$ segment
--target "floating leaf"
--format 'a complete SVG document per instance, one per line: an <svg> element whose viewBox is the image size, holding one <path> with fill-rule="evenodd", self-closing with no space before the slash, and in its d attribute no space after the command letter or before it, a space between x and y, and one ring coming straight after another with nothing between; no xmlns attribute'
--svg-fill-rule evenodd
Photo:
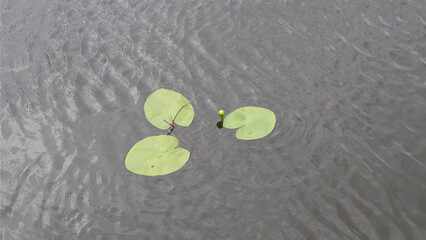
<svg viewBox="0 0 426 240"><path fill-rule="evenodd" d="M250 106L237 109L225 117L223 125L225 128L232 129L239 128L236 132L236 138L243 140L253 140L261 138L271 133L275 126L276 120L275 114L271 111L265 108Z"/></svg>
<svg viewBox="0 0 426 240"><path fill-rule="evenodd" d="M165 175L173 172L183 167L188 160L190 155L189 151L183 148L175 148L179 141L174 137L167 135L156 136L148 137L136 143L129 151L125 159L125 165L128 170L134 173L148 176Z"/></svg>
<svg viewBox="0 0 426 240"><path fill-rule="evenodd" d="M149 122L158 128L164 130L170 127L164 120L185 127L189 126L191 124L194 117L194 111L193 107L189 101L181 94L171 90L167 89L158 89L149 96L146 101L144 105L144 109L145 115Z"/></svg>

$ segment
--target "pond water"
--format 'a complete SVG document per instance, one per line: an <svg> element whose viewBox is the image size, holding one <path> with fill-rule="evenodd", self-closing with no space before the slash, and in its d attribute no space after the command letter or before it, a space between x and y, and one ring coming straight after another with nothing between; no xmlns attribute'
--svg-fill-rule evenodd
<svg viewBox="0 0 426 240"><path fill-rule="evenodd" d="M4 0L1 6L1 218L2 239L340 239L421 240L426 236L426 2L422 0L335 1L329 0L213 1L162 1ZM152 126L144 116L143 105L148 95L160 88L175 90L194 102L195 118L190 127L176 127L174 133L191 144L179 143L192 152L188 163L180 170L165 176L150 177L133 174L125 169L124 159L130 148L142 138L167 133ZM216 112L222 108L228 113L238 108L251 105L264 107L274 111L277 119L274 131L266 137L255 141L241 141L234 138L235 131L216 127L219 117Z"/></svg>

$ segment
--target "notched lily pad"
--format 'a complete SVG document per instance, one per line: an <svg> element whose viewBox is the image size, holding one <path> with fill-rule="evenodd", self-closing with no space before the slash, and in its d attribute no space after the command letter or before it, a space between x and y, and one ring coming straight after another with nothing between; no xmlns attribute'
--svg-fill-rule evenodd
<svg viewBox="0 0 426 240"><path fill-rule="evenodd" d="M189 126L191 124L194 117L194 111L193 107L189 101L181 94L171 90L167 89L158 89L149 96L145 102L144 109L145 115L149 122L159 129L164 130L170 127L164 120L185 127Z"/></svg>
<svg viewBox="0 0 426 240"><path fill-rule="evenodd" d="M130 171L137 174L150 176L165 175L176 171L184 166L188 160L190 155L189 151L183 148L175 148L179 141L174 137L167 135L156 136L148 137L136 143L129 151L125 159L125 166Z"/></svg>
<svg viewBox="0 0 426 240"><path fill-rule="evenodd" d="M236 132L236 138L243 140L253 140L261 138L266 136L271 133L275 126L276 120L275 114L271 111L265 108L250 106L237 109L225 117L223 124L223 127L230 129L240 128Z"/></svg>

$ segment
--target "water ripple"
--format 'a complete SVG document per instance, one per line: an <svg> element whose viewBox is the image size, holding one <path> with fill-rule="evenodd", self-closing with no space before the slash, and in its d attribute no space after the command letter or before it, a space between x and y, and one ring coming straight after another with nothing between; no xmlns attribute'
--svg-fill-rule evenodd
<svg viewBox="0 0 426 240"><path fill-rule="evenodd" d="M19 1L2 2L2 28L0 38L2 42L0 117L1 197L2 239L9 239L248 239L421 239L425 234L426 211L424 207L426 187L425 169L426 91L424 79L426 58L424 5L423 1L372 1L340 2L324 0L316 1L151 1L129 0L89 2L79 1ZM146 137L165 133L150 125L144 116L143 105L147 96L158 88L171 88L192 100L196 115L189 128L176 128L175 133L187 142L179 145L191 150L191 158L181 170L163 177L138 176L127 171L124 166L125 153L138 141ZM278 121L273 132L260 141L238 141L231 130L216 128L218 109L229 112L249 104L274 110Z"/></svg>

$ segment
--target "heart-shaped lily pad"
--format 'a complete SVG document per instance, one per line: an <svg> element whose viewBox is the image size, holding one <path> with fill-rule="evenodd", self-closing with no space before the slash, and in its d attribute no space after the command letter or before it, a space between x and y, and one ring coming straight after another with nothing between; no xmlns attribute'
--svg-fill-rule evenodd
<svg viewBox="0 0 426 240"><path fill-rule="evenodd" d="M125 165L128 170L134 173L148 176L165 175L173 172L183 167L188 160L190 155L189 151L183 148L175 148L179 141L174 137L167 135L156 136L148 137L136 143L129 151L125 159Z"/></svg>
<svg viewBox="0 0 426 240"><path fill-rule="evenodd" d="M271 133L275 126L276 120L275 114L271 111L265 108L250 106L237 109L225 117L223 124L223 127L230 129L240 128L236 132L236 138L243 140L253 140L261 138Z"/></svg>
<svg viewBox="0 0 426 240"><path fill-rule="evenodd" d="M164 130L171 126L164 121L165 120L171 123L175 123L178 125L185 127L189 126L191 124L194 117L194 111L193 107L189 101L181 94L171 90L167 89L158 89L149 96L146 101L144 105L144 109L145 115L149 122L159 129Z"/></svg>

